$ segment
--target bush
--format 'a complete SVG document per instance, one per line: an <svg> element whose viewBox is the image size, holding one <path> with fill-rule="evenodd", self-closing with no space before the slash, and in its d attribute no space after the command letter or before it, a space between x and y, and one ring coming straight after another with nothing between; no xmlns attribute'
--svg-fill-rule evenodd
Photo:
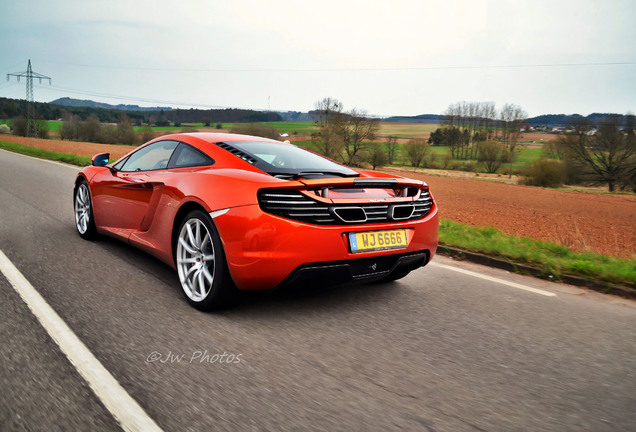
<svg viewBox="0 0 636 432"><path fill-rule="evenodd" d="M136 143L137 139L131 119L127 115L122 113L118 118L117 127L118 143L121 144L132 145Z"/></svg>
<svg viewBox="0 0 636 432"><path fill-rule="evenodd" d="M143 127L141 131L142 131L141 138L144 143L149 141L155 138L155 135L151 128L152 127L146 126L144 127Z"/></svg>
<svg viewBox="0 0 636 432"><path fill-rule="evenodd" d="M437 155L435 153L431 152L427 152L427 155L423 158L421 163L421 167L426 168L435 169L439 168L439 164L436 163L437 159Z"/></svg>
<svg viewBox="0 0 636 432"><path fill-rule="evenodd" d="M48 122L44 120L37 120L36 123L36 134L38 138L43 139L49 139L49 129Z"/></svg>
<svg viewBox="0 0 636 432"><path fill-rule="evenodd" d="M504 155L505 150L502 144L494 141L486 141L477 143L478 161L487 173L496 173L502 164L505 156Z"/></svg>
<svg viewBox="0 0 636 432"><path fill-rule="evenodd" d="M13 134L16 136L26 136L27 134L27 122L25 117L24 116L20 116L14 120L13 125Z"/></svg>
<svg viewBox="0 0 636 432"><path fill-rule="evenodd" d="M539 159L527 165L522 174L524 177L521 184L544 187L559 187L563 185L566 179L566 175L563 163L561 161L546 159Z"/></svg>
<svg viewBox="0 0 636 432"><path fill-rule="evenodd" d="M413 167L419 167L422 163L430 150L428 142L426 140L419 138L415 138L417 139L412 139L404 145L408 159Z"/></svg>
<svg viewBox="0 0 636 432"><path fill-rule="evenodd" d="M442 161L442 167L445 169L455 169L453 168L452 168L454 164L454 160L451 154L449 153L445 155Z"/></svg>
<svg viewBox="0 0 636 432"><path fill-rule="evenodd" d="M103 125L102 131L99 143L110 144L118 144L118 131L116 126L112 125Z"/></svg>
<svg viewBox="0 0 636 432"><path fill-rule="evenodd" d="M377 143L370 143L368 151L368 161L372 166L374 170L378 167L383 166L387 164L389 160L388 156L381 144Z"/></svg>
<svg viewBox="0 0 636 432"><path fill-rule="evenodd" d="M85 121L78 123L78 138L80 141L93 142L101 142L102 128L102 124L96 116L92 115Z"/></svg>
<svg viewBox="0 0 636 432"><path fill-rule="evenodd" d="M10 132L10 127L6 124L0 124L0 134L9 134Z"/></svg>
<svg viewBox="0 0 636 432"><path fill-rule="evenodd" d="M461 163L458 167L459 170L466 172L476 172L476 168L474 164L473 163L469 161L470 162Z"/></svg>

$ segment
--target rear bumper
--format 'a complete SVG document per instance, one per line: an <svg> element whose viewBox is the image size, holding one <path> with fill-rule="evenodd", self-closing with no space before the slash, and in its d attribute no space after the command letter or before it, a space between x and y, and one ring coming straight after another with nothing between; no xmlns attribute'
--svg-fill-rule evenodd
<svg viewBox="0 0 636 432"><path fill-rule="evenodd" d="M318 226L297 222L262 212L257 204L232 208L225 213L214 218L214 222L220 234L232 279L238 288L244 290L260 290L271 289L284 285L303 283L308 281L331 284L352 281L370 281L382 279L393 271L412 270L429 262L436 252L438 240L438 218L436 205L424 218L400 223L368 224L360 225ZM404 228L410 241L407 248L359 253L351 253L347 233Z"/></svg>
<svg viewBox="0 0 636 432"><path fill-rule="evenodd" d="M379 257L370 257L352 260L331 262L303 264L296 269L281 283L280 287L293 286L314 286L335 285L350 282L359 282L363 283L381 280L394 272L409 272L427 264L429 260L429 251L397 255L391 255Z"/></svg>

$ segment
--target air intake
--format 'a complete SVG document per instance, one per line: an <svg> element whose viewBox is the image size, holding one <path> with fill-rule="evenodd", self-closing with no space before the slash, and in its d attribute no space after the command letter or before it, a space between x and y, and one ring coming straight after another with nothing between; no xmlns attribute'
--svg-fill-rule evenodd
<svg viewBox="0 0 636 432"><path fill-rule="evenodd" d="M226 143L220 142L219 143L215 143L217 146L233 154L243 160L253 165L258 161L248 154Z"/></svg>

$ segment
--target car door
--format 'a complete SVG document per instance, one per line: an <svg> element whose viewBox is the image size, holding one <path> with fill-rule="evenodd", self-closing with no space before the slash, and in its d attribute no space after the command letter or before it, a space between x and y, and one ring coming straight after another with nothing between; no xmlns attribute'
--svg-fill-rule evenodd
<svg viewBox="0 0 636 432"><path fill-rule="evenodd" d="M163 140L145 146L136 151L110 171L105 173L99 180L93 182L93 199L96 225L126 238L130 232L141 229L145 217L151 204L159 198L157 196L153 201L153 196L161 193L162 185L158 185L150 181L152 175L167 169L169 161L179 142L170 140Z"/></svg>

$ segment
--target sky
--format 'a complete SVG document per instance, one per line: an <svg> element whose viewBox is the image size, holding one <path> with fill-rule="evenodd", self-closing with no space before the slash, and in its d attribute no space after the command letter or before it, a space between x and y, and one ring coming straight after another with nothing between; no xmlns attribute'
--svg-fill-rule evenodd
<svg viewBox="0 0 636 432"><path fill-rule="evenodd" d="M462 101L520 105L529 115L606 112L619 113L636 112L636 0L431 1L399 0L386 1L326 0L314 1L266 0L94 1L25 0L2 2L0 34L0 74L26 71L29 58L34 71L52 78L52 83L34 81L35 101L48 102L63 96L112 103L191 108L239 108L305 112L314 108L318 101L328 96L340 100L346 110L356 108L374 116L442 114L449 105ZM25 79L0 80L0 97L25 98Z"/></svg>

